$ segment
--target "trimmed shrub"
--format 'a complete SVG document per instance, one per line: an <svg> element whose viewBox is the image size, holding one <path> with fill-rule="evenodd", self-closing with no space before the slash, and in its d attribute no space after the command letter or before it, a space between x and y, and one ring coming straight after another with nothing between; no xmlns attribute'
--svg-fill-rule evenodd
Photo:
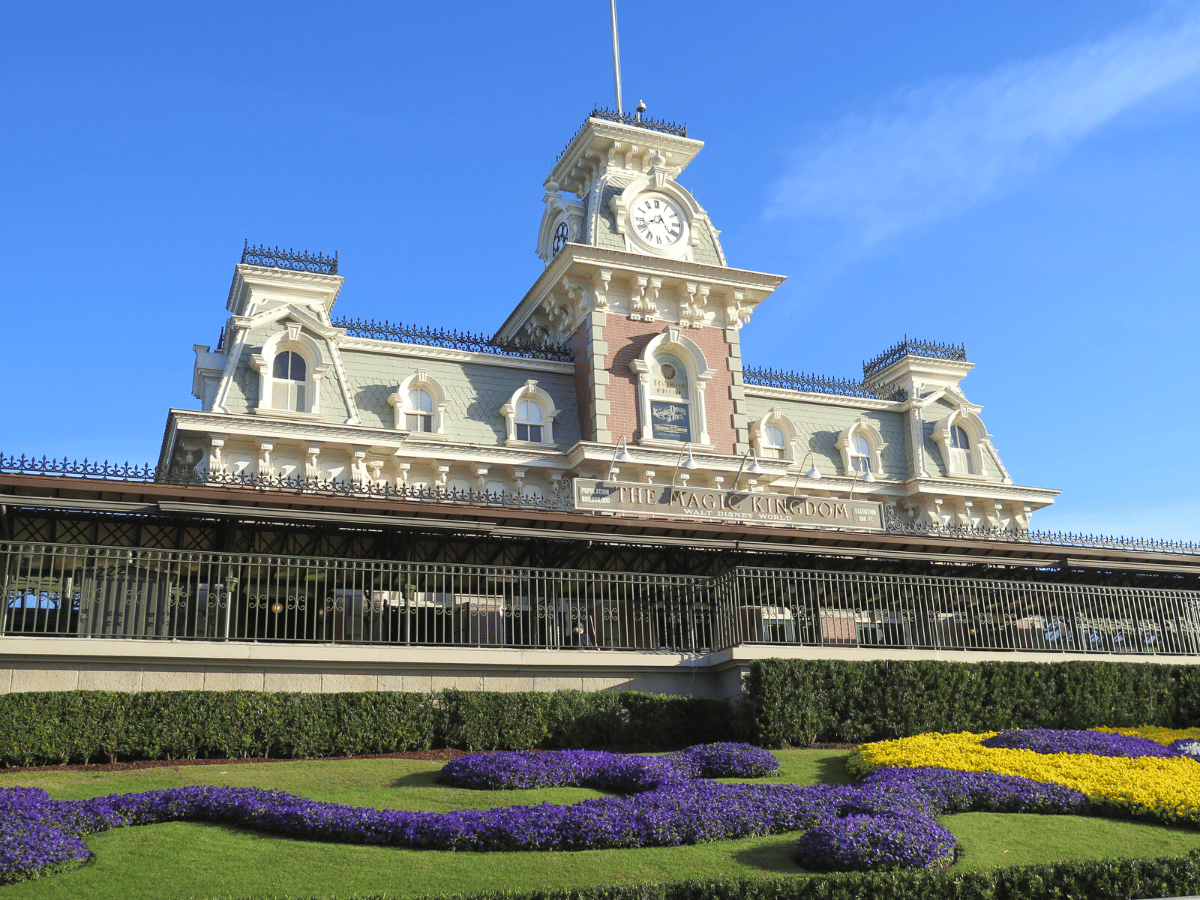
<svg viewBox="0 0 1200 900"><path fill-rule="evenodd" d="M753 662L748 683L747 712L752 722L750 739L764 747L803 746L819 742L858 743L936 732L947 733L1025 728L1075 729L1151 725L1182 727L1194 724L1200 711L1200 674L1195 666L1087 661L1056 663L1003 662L787 660L769 659Z"/></svg>

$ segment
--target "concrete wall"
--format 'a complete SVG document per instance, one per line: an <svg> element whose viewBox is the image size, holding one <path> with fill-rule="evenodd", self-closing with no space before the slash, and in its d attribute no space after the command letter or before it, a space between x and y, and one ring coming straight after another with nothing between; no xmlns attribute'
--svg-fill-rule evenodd
<svg viewBox="0 0 1200 900"><path fill-rule="evenodd" d="M493 691L626 690L686 696L735 698L741 695L742 682L755 658L863 660L867 659L1050 662L1085 660L1200 665L1200 658L1169 656L881 649L746 645L706 655L579 650L538 650L350 645L315 645L65 638L4 637L0 639L0 692L83 690L147 691L152 690L230 690L336 692L379 690L429 692L450 688Z"/></svg>

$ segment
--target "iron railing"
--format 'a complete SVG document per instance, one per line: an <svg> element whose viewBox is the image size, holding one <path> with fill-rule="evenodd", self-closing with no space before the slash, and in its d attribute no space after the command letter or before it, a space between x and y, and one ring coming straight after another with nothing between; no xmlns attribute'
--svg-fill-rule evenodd
<svg viewBox="0 0 1200 900"><path fill-rule="evenodd" d="M704 653L742 644L1077 653L1129 653L1200 656L1200 592L943 577L739 567L719 577L563 570L145 549L21 542L0 544L0 586L4 600L0 631L3 635L141 639L648 651Z"/></svg>
<svg viewBox="0 0 1200 900"><path fill-rule="evenodd" d="M687 128L686 124L657 120L645 117L640 114L621 113L596 106L588 115L588 119L597 118L682 137L687 138ZM559 160L574 141L587 125L587 119L584 123L580 126L558 155Z"/></svg>
<svg viewBox="0 0 1200 900"><path fill-rule="evenodd" d="M571 511L576 509L569 484L559 482L548 496L528 491L520 493L396 486L392 484L367 480L326 480L317 478L262 476L253 474L207 473L202 475L152 466L93 461L0 455L0 473L38 475L124 482L214 486L321 495L429 502L482 507ZM885 508L885 525L888 533L1080 548L1193 555L1200 555L1200 544L1194 542L1052 531L1024 531L948 525L928 525L904 522Z"/></svg>
<svg viewBox="0 0 1200 900"><path fill-rule="evenodd" d="M907 392L902 388L886 389L864 382L806 373L755 367L748 367L743 370L743 379L746 384L833 395L899 401L907 400Z"/></svg>
<svg viewBox="0 0 1200 900"><path fill-rule="evenodd" d="M869 379L901 358L909 355L966 362L967 357L964 345L956 345L920 340L909 340L906 335L903 340L873 359L863 363L864 378Z"/></svg>
<svg viewBox="0 0 1200 900"><path fill-rule="evenodd" d="M750 568L742 567L715 578L712 590L715 619L730 626L734 644L786 644L832 647L863 647L962 650L1200 655L1200 592L1175 590L1022 582L964 578Z"/></svg>
<svg viewBox="0 0 1200 900"><path fill-rule="evenodd" d="M11 635L143 639L566 649L573 648L692 652L713 650L714 634L703 577L359 560L26 543L0 543L0 584L5 602L0 633Z"/></svg>
<svg viewBox="0 0 1200 900"><path fill-rule="evenodd" d="M258 266L333 275L338 275L338 259L336 251L331 258L320 253L310 253L306 250L296 251L290 248L286 250L262 246L250 247L246 239L242 256L241 263Z"/></svg>
<svg viewBox="0 0 1200 900"><path fill-rule="evenodd" d="M501 341L487 335L386 322L366 321L355 319L340 318L332 321L332 326L345 329L349 336L402 343L449 348L472 352L564 362L572 362L573 356L568 347L538 347L514 341Z"/></svg>

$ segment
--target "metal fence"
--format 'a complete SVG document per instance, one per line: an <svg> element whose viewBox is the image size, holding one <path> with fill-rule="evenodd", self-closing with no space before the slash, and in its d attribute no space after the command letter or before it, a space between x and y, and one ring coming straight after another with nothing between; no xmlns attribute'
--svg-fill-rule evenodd
<svg viewBox="0 0 1200 900"><path fill-rule="evenodd" d="M717 619L731 623L734 643L798 644L813 646L967 650L1200 655L1200 592L1004 581L982 579L769 569L739 568L715 579L712 588Z"/></svg>
<svg viewBox="0 0 1200 900"><path fill-rule="evenodd" d="M630 573L537 570L522 568L232 554L27 543L0 543L0 584L4 596L3 635L71 636L148 639L492 647L707 651L715 646L705 578L688 576L652 576Z"/></svg>
<svg viewBox="0 0 1200 900"><path fill-rule="evenodd" d="M955 578L740 567L718 577L686 576L198 552L34 543L0 543L0 584L4 601L0 633L7 635L185 640L703 652L744 644L968 650L1200 655L1200 592Z"/></svg>

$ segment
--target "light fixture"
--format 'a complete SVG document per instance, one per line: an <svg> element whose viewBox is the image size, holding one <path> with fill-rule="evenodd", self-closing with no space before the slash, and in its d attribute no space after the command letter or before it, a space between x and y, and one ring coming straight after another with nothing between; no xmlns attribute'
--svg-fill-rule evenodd
<svg viewBox="0 0 1200 900"><path fill-rule="evenodd" d="M674 472L671 485L675 486L680 468L691 470L698 468L698 465L693 458L691 445L689 441L681 450ZM683 457L686 452L686 461Z"/></svg>
<svg viewBox="0 0 1200 900"><path fill-rule="evenodd" d="M626 438L622 435L615 449L613 457L608 468L608 476L611 481L613 474L617 467L618 463L634 462L633 456L628 451L626 442Z"/></svg>
<svg viewBox="0 0 1200 900"><path fill-rule="evenodd" d="M273 613L278 614L282 613L284 609L284 604L277 600L273 602L270 608Z"/></svg>
<svg viewBox="0 0 1200 900"><path fill-rule="evenodd" d="M876 480L869 466L865 471L859 472L856 470L854 478L851 485L849 499L853 501L855 487L858 482L874 483Z"/></svg>
<svg viewBox="0 0 1200 900"><path fill-rule="evenodd" d="M738 484L743 471L747 474L756 476L763 473L763 469L758 465L756 455L754 449L750 448L743 457L733 484L733 490L737 490ZM747 460L750 460L750 466L746 467Z"/></svg>
<svg viewBox="0 0 1200 900"><path fill-rule="evenodd" d="M793 497L797 492L801 474L812 480L819 480L823 477L815 464L815 455L810 451L804 458L797 470L796 477L796 481L793 490ZM803 471L804 463L812 459L812 467L806 472Z"/></svg>

